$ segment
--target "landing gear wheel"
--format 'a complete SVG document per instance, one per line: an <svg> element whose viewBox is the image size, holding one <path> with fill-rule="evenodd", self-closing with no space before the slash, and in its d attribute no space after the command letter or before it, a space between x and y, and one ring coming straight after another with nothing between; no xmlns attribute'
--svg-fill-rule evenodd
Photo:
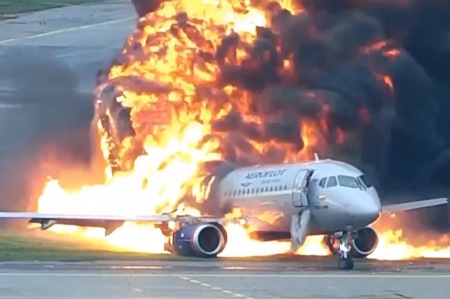
<svg viewBox="0 0 450 299"><path fill-rule="evenodd" d="M338 264L340 269L343 270L352 270L354 266L354 264L351 258L340 258Z"/></svg>

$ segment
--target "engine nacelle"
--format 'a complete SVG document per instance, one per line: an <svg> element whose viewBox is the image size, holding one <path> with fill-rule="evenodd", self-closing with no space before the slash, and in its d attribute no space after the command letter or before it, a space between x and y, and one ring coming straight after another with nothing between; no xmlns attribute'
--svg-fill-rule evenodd
<svg viewBox="0 0 450 299"><path fill-rule="evenodd" d="M211 258L215 257L223 251L227 242L227 234L223 226L217 223L204 223L200 224L186 226L175 232L172 237L172 251L178 255Z"/></svg>
<svg viewBox="0 0 450 299"><path fill-rule="evenodd" d="M378 235L374 229L370 227L366 227L357 231L357 237L352 240L352 244L350 252L350 256L357 258L362 258L366 257L375 251L379 240Z"/></svg>

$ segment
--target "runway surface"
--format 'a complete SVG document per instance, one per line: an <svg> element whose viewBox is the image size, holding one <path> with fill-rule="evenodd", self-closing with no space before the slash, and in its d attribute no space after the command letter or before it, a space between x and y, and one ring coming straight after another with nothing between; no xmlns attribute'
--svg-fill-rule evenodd
<svg viewBox="0 0 450 299"><path fill-rule="evenodd" d="M77 299L104 298L246 298L324 298L448 298L450 290L450 267L448 262L434 264L427 261L413 262L383 262L377 266L377 261L362 261L357 263L354 271L340 271L335 269L335 263L325 262L308 262L308 257L303 260L276 262L230 262L201 260L197 261L163 261L127 262L49 263L45 262L25 263L0 263L0 298L14 299L19 298Z"/></svg>
<svg viewBox="0 0 450 299"><path fill-rule="evenodd" d="M90 91L94 86L95 73L102 67L108 64L115 55L122 47L128 35L133 32L137 19L135 12L130 0L109 0L97 3L59 8L21 15L16 18L0 22L0 60L7 52L29 52L51 54L57 59L71 68L80 82L79 89ZM5 82L0 82L0 94L8 91L8 87Z"/></svg>

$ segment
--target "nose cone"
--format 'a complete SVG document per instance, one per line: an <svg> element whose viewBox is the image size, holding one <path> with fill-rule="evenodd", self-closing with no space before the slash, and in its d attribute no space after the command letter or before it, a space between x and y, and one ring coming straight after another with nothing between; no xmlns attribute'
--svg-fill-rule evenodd
<svg viewBox="0 0 450 299"><path fill-rule="evenodd" d="M378 219L381 211L381 207L380 202L375 200L371 197L361 204L360 217L363 222L367 222L367 224L368 224L372 223Z"/></svg>
<svg viewBox="0 0 450 299"><path fill-rule="evenodd" d="M378 219L381 211L381 205L377 195L375 198L372 193L365 196L361 196L359 199L357 204L355 204L355 209L350 213L351 217L351 221L353 222L355 226L359 226L363 227L369 225Z"/></svg>

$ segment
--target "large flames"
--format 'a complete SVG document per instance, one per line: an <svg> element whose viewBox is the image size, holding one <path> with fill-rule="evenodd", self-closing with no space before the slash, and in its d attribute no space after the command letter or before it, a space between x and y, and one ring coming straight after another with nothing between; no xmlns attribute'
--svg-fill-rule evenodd
<svg viewBox="0 0 450 299"><path fill-rule="evenodd" d="M96 120L103 156L108 161L105 184L83 187L78 191L63 190L56 180L49 181L39 199L38 212L92 214L149 215L171 212L199 215L202 203L208 193L208 185L203 183L211 170L208 166L220 160L244 164L267 162L297 161L311 158L313 152L323 152L332 134L337 145L354 135L339 128L331 129L325 120L328 108L320 93L299 91L302 97L322 104L316 118L304 118L287 140L263 136L265 122L275 122L285 115L272 114L271 107L255 107L254 99L276 93L277 89L253 90L245 85L245 72L262 73L259 79L265 81L268 75L262 67L266 63L278 64L279 79L293 82L293 62L289 54L277 63L271 51L281 52L280 45L273 48L260 37L277 38L261 28L271 25L272 16L284 8L292 12L302 13L300 7L294 7L289 1L268 5L252 6L249 0L176 0L163 3L157 11L141 19L137 30L127 41L122 54L100 83L97 91ZM116 249L158 253L163 253L166 238L159 230L150 225L127 223L105 238L103 229L54 226L51 230L84 238L104 240ZM222 256L270 255L287 252L291 245L286 242L261 242L250 240L245 230L237 225L228 225L229 242ZM437 252L429 246L417 248L399 240L399 233L387 230L380 235L380 245L372 257L398 259L430 255L450 257L450 247ZM329 254L320 237L309 237L297 254L316 255ZM389 92L394 88L389 76L376 73ZM104 93L112 85L116 86L112 98ZM399 53L386 49L386 56L393 57ZM384 46L379 42L365 51ZM392 255L392 249L401 250L399 254Z"/></svg>

